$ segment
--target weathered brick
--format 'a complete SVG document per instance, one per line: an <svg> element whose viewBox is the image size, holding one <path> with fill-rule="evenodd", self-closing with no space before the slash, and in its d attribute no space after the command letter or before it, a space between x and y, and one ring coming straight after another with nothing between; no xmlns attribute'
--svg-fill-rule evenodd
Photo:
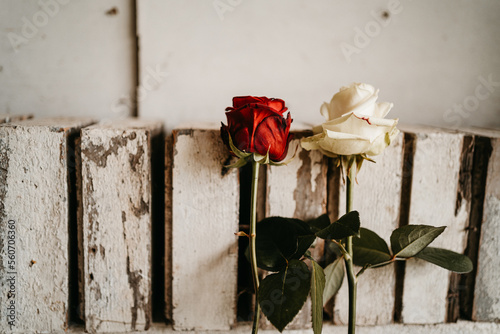
<svg viewBox="0 0 500 334"><path fill-rule="evenodd" d="M82 130L81 147L82 171L82 200L83 204L81 224L81 253L83 257L81 272L83 273L86 330L90 332L121 332L137 330L147 330L151 322L151 277L152 181L151 154L159 154L163 156L164 152L152 152L151 144L153 137L160 135L162 130L162 122L127 119L110 123L97 124Z"/></svg>
<svg viewBox="0 0 500 334"><path fill-rule="evenodd" d="M172 189L170 198L172 210L171 232L173 237L166 236L166 240L171 240L172 264L172 318L175 329L188 330L226 330L232 327L236 319L237 261L237 238L234 234L238 228L239 184L237 170L223 168L229 161L231 156L221 140L218 127L208 127L204 126L200 129L191 127L178 128L173 132Z"/></svg>
<svg viewBox="0 0 500 334"><path fill-rule="evenodd" d="M433 128L416 127L405 128L405 132L414 135L414 141L415 149L413 159L409 217L408 222L413 225L421 224L437 226L447 226L446 230L430 246L445 248L462 254L466 247L468 219L469 218L470 202L467 198L460 197L459 176L461 168L464 145L464 135ZM406 261L401 318L404 323L440 323L446 321L449 295L450 279L451 275L449 271L424 261L414 258Z"/></svg>
<svg viewBox="0 0 500 334"><path fill-rule="evenodd" d="M475 134L482 137L489 138L491 147L491 154L489 158L484 192L483 213L481 228L474 296L473 319L480 321L492 321L496 322L500 321L500 273L498 269L500 266L500 158L500 131L486 130L475 129Z"/></svg>
<svg viewBox="0 0 500 334"><path fill-rule="evenodd" d="M74 172L74 164L71 160L70 137L78 134L80 128L93 122L88 119L50 118L7 123L0 126L0 278L0 300L1 310L0 333L49 333L64 332L68 326L69 299L68 282L68 254L70 222L69 217L71 197L68 182L70 173ZM11 305L15 305L15 325L10 327L7 318L7 309ZM15 291L10 292L10 282L15 282Z"/></svg>

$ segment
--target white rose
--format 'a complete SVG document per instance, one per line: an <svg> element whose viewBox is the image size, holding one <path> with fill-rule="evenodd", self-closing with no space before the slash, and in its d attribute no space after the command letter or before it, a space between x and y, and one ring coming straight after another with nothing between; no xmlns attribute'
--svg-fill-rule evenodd
<svg viewBox="0 0 500 334"><path fill-rule="evenodd" d="M321 114L326 118L326 122L314 128L314 136L302 139L301 146L307 150L319 150L328 156L342 156L362 154L371 155L378 155L386 148L399 132L396 127L398 119L384 119L394 104L385 102L377 103L378 91L373 86L362 83L354 83L349 86L341 88L339 92L332 97L330 103L324 103L321 108Z"/></svg>

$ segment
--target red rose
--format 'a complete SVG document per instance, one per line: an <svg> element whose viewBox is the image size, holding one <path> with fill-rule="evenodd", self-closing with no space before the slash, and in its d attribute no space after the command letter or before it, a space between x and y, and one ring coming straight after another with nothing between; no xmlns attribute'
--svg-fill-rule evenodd
<svg viewBox="0 0 500 334"><path fill-rule="evenodd" d="M289 113L286 119L282 116L287 110L284 100L278 99L270 99L266 97L260 97L244 96L244 97L233 97L233 107L226 108L227 126L222 123L221 130L221 136L225 144L231 149L229 142L229 135L233 144L237 149L246 153L257 153L265 157L269 152L269 159L274 162L282 161L286 157L288 150L288 145L293 136L289 132L292 120Z"/></svg>

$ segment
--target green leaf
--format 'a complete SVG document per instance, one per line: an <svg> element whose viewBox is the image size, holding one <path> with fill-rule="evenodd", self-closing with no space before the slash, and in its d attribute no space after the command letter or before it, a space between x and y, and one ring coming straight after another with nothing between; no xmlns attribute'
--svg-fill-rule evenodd
<svg viewBox="0 0 500 334"><path fill-rule="evenodd" d="M308 224L303 221L298 219L289 218L285 218L289 225L288 229L292 227L297 235L297 248L296 252L286 259L299 259L304 256L307 251L313 243L315 241L316 237L310 229Z"/></svg>
<svg viewBox="0 0 500 334"><path fill-rule="evenodd" d="M297 260L291 260L286 268L277 273L269 275L262 281L259 289L258 298L262 311L273 325L281 332L293 319L303 306L306 300L310 290L311 273L304 262Z"/></svg>
<svg viewBox="0 0 500 334"><path fill-rule="evenodd" d="M314 241L315 237L310 230L308 225L301 220L281 217L269 217L257 223L256 252L257 260L257 264L259 268L270 271L279 271L287 266L287 260L296 259L300 259L305 253ZM248 249L247 251L247 259L248 257Z"/></svg>
<svg viewBox="0 0 500 334"><path fill-rule="evenodd" d="M473 265L471 260L467 256L445 249L440 248L426 247L420 252L414 257L416 257L439 266L443 268L460 274L464 273L468 273L473 270Z"/></svg>
<svg viewBox="0 0 500 334"><path fill-rule="evenodd" d="M359 235L360 222L359 217L359 213L356 211L351 211L343 216L337 221L331 224L327 227L317 232L316 236L323 239L334 239L339 240L351 236L355 235Z"/></svg>
<svg viewBox="0 0 500 334"><path fill-rule="evenodd" d="M321 334L322 330L323 316L323 296L325 285L325 274L323 270L319 264L315 261L311 261L312 263L311 295L312 309L312 320L313 330L314 334Z"/></svg>
<svg viewBox="0 0 500 334"><path fill-rule="evenodd" d="M402 258L406 258L413 257L427 246L438 236L443 232L446 227L437 227L425 225L407 225L394 230L390 238L392 250L395 256Z"/></svg>
<svg viewBox="0 0 500 334"><path fill-rule="evenodd" d="M256 250L257 264L259 268L270 271L278 271L287 266L287 258L289 257L297 251L298 243L298 237L294 229L289 227L289 225L286 220L279 217L270 217L272 218L267 218L257 223L256 230Z"/></svg>
<svg viewBox="0 0 500 334"><path fill-rule="evenodd" d="M364 267L366 265L376 265L391 260L392 256L386 242L374 232L365 228L360 228L360 238L353 238L353 258L354 264Z"/></svg>
<svg viewBox="0 0 500 334"><path fill-rule="evenodd" d="M324 271L325 273L326 281L325 288L323 294L323 299L324 305L337 293L341 286L343 281L344 273L343 257L339 257L332 263L327 266Z"/></svg>
<svg viewBox="0 0 500 334"><path fill-rule="evenodd" d="M330 225L330 220L328 214L324 214L314 219L307 221L307 223L312 231L315 233L326 228Z"/></svg>

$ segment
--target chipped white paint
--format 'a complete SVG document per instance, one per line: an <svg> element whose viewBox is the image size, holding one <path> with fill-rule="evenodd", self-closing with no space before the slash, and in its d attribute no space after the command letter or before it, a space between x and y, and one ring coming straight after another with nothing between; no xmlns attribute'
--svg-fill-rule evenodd
<svg viewBox="0 0 500 334"><path fill-rule="evenodd" d="M403 167L402 161L403 155L403 135L399 134L391 144L381 155L373 157L376 163L365 161L357 177L358 183L354 185L353 208L360 213L361 226L369 229L375 232L380 236L390 245L389 239L392 232L399 224L399 213ZM395 269L393 264L385 267L368 270L358 279L357 323L361 325L382 325L392 323L395 298ZM344 283L335 300L334 321L338 324L348 324L348 293L346 277ZM345 214L345 196L346 189L345 182L340 181L339 210L340 216Z"/></svg>
<svg viewBox="0 0 500 334"><path fill-rule="evenodd" d="M300 147L300 139L310 133L302 131L294 131L295 139L290 142L287 160L296 152L295 158L286 166L272 166L268 167L267 180L266 217L278 216L298 218L306 220L315 218L326 212L326 181L327 167L326 160L319 151L308 152ZM311 301L309 297L304 306L291 323L287 326L287 330L292 329L311 328ZM313 257L318 261L323 260L324 241L318 239L312 250ZM272 328L269 322L266 318L262 325L265 328Z"/></svg>
<svg viewBox="0 0 500 334"><path fill-rule="evenodd" d="M161 131L161 123L134 119L130 119L107 124L100 124L83 129L81 141L82 161L82 182L83 216L82 222L83 236L83 263L86 330L90 332L119 332L148 329L151 321L151 156L151 139Z"/></svg>
<svg viewBox="0 0 500 334"><path fill-rule="evenodd" d="M461 206L455 214L463 139L464 135L456 133L450 133L430 128L409 128L405 130L415 134L415 151L414 155L409 220L409 224L421 224L437 226L447 226L446 230L430 246L446 248L463 254L466 245L466 228L468 224L468 215L470 204L466 199L462 200ZM406 264L403 297L402 322L407 323L439 323L445 321L447 308L447 298L450 273L446 270L421 260L415 259L409 259Z"/></svg>
<svg viewBox="0 0 500 334"><path fill-rule="evenodd" d="M237 238L234 234L238 228L239 183L237 170L222 168L228 162L229 152L220 139L219 130L195 129L188 127L174 130L172 190L172 308L174 328L182 330L228 330L234 324L236 317L237 265Z"/></svg>
<svg viewBox="0 0 500 334"><path fill-rule="evenodd" d="M8 123L0 126L0 252L1 256L0 269L0 333L55 333L64 332L68 325L68 248L69 200L67 146L68 136L78 131L80 127L91 123L90 119L68 119L60 118ZM15 316L12 328L8 322L7 314ZM11 292L11 283L16 287Z"/></svg>
<svg viewBox="0 0 500 334"><path fill-rule="evenodd" d="M500 131L479 133L480 135L491 138L492 151L488 165L483 212L483 218L481 230L481 239L478 260L474 300L473 319L480 321L493 321L498 322L500 318L500 240L499 236L500 232Z"/></svg>
<svg viewBox="0 0 500 334"><path fill-rule="evenodd" d="M267 189L266 216L279 216L292 217L302 219L310 219L315 218L326 212L326 162L322 154L318 151L313 151L309 152L300 148L300 139L307 134L304 132L294 132L295 138L290 143L288 156L284 161L288 159L295 153L294 159L288 164L284 166L269 166L267 176Z"/></svg>

